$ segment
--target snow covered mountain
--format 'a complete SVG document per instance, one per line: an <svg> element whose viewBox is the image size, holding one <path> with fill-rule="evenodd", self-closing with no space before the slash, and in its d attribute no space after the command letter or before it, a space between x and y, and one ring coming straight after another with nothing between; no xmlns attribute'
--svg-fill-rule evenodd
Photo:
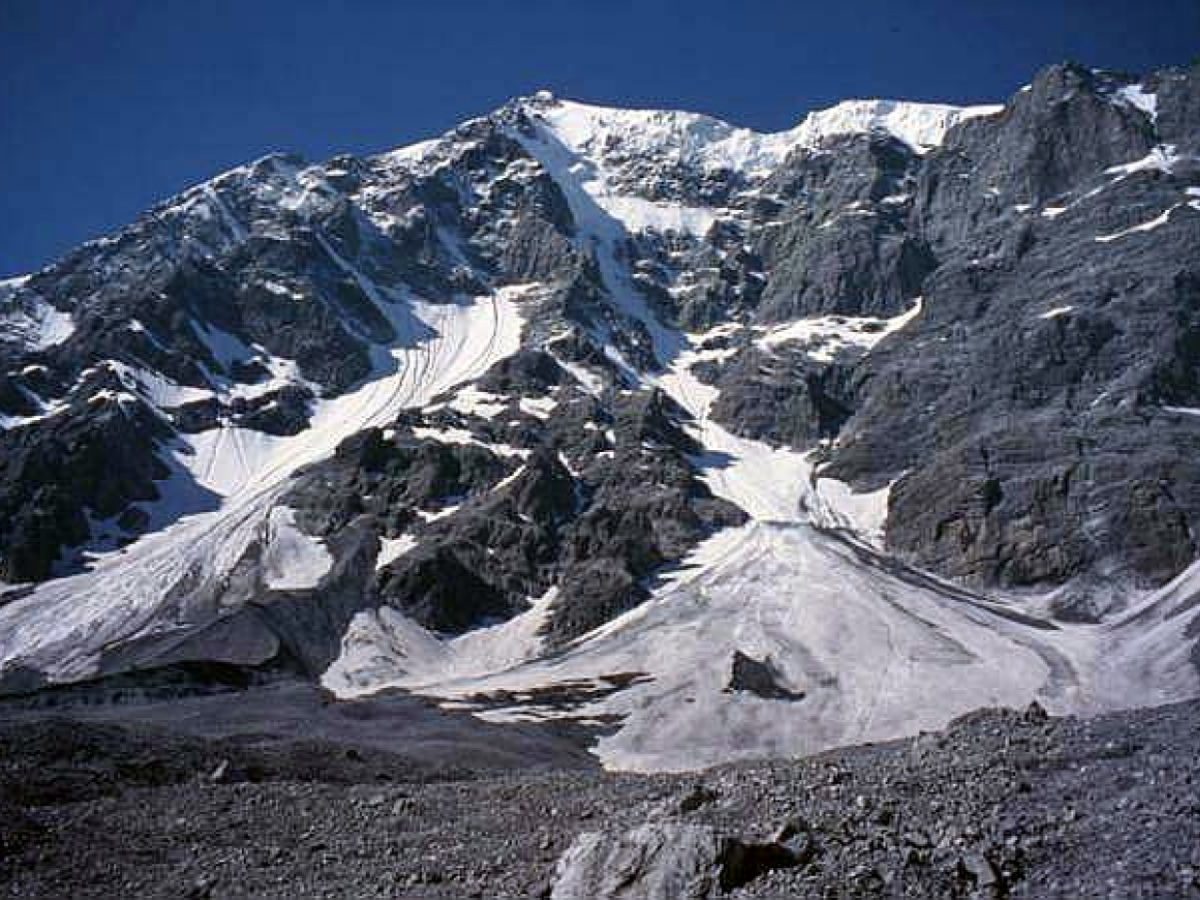
<svg viewBox="0 0 1200 900"><path fill-rule="evenodd" d="M566 719L597 730L596 753L614 768L681 769L749 756L794 753L914 732L981 705L1039 700L1055 711L1130 707L1200 694L1200 412L1200 71L1169 70L1139 79L1057 65L999 107L853 101L808 116L794 130L764 135L693 113L608 109L535 94L414 147L316 164L274 155L201 184L38 273L0 284L0 624L0 685L7 694L118 676L146 685L233 668L265 677L298 672L345 698L401 686L497 720Z"/></svg>

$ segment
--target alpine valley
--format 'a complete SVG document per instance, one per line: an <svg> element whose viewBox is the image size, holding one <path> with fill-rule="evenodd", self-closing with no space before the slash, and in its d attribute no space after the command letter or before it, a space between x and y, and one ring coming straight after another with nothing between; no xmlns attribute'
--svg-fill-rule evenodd
<svg viewBox="0 0 1200 900"><path fill-rule="evenodd" d="M602 108L537 92L416 146L317 163L273 154L189 189L34 274L0 283L0 686L6 709L137 709L275 689L275 717L304 684L338 708L415 696L473 727L583 747L606 769L665 774L911 736L979 708L1039 704L1052 714L1093 716L1200 696L1200 68L1132 75L1053 65L1002 104L971 107L858 99L807 115L793 130L764 135L696 113Z"/></svg>

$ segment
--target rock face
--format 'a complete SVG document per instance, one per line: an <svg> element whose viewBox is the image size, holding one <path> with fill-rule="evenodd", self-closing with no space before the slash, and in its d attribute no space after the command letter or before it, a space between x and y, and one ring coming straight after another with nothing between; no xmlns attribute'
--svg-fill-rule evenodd
<svg viewBox="0 0 1200 900"><path fill-rule="evenodd" d="M4 824L0 833L0 854L6 858L11 858L26 847L35 843L41 838L44 830L23 808L5 799L0 799L0 814L3 818Z"/></svg>
<svg viewBox="0 0 1200 900"><path fill-rule="evenodd" d="M831 471L865 484L900 475L889 505L888 544L929 568L982 584L1057 584L1088 570L1161 584L1193 560L1197 481L1194 416L1175 410L1198 405L1194 345L1200 281L1183 248L1200 240L1200 218L1187 186L1197 179L1197 161L1167 148L1192 140L1173 125L1187 115L1168 91L1159 114L1112 99L1124 89L1080 68L1059 66L1044 73L998 117L969 123L951 134L942 153L931 156L919 177L911 223L922 232L940 264L924 283L922 315L858 368L856 413L838 437ZM1198 74L1194 71L1161 75L1162 84L1195 92Z"/></svg>
<svg viewBox="0 0 1200 900"><path fill-rule="evenodd" d="M499 363L479 382L484 388L509 391L498 396L529 396L529 386L514 387L513 372L537 371L555 385L556 408L542 420L525 413L513 401L510 414L525 427L517 436L521 463L485 450L494 425L479 416L408 414L397 428L415 436L410 444L398 436L385 440L377 429L344 441L330 460L303 472L285 502L299 510L301 523L311 533L328 539L351 528L386 540L415 534L414 548L378 568L367 592L376 602L396 607L425 627L443 633L460 633L485 620L509 618L554 586L561 596L544 628L554 643L567 642L639 603L646 595L639 581L664 564L679 559L692 544L715 529L744 521L742 512L714 496L690 469L684 453L694 448L675 420L682 414L659 394L617 395L605 405L570 384L559 364L544 353L525 353ZM478 430L480 444L445 444L415 439L427 426L448 424ZM640 469L647 484L630 484L625 474L632 468ZM434 518L421 510L449 507L453 514ZM597 437L596 422L608 423L607 436Z"/></svg>
<svg viewBox="0 0 1200 900"><path fill-rule="evenodd" d="M789 202L779 228L761 235L763 257L771 272L756 312L760 321L773 322L832 313L887 317L903 312L909 299L920 294L921 285L935 261L922 239L906 227L907 215L921 161L913 150L895 137L868 134L841 138L825 143L817 151L800 151L773 175L764 189Z"/></svg>
<svg viewBox="0 0 1200 900"><path fill-rule="evenodd" d="M76 402L66 415L56 417L36 431L18 428L0 432L0 478L7 487L0 501L0 537L7 549L0 561L0 576L9 581L41 580L53 575L59 540L81 545L94 535L89 520L110 520L108 539L118 544L134 540L143 529L147 519L129 501L153 501L160 495L155 482L170 475L157 450L172 434L147 405L129 395L100 391Z"/></svg>
<svg viewBox="0 0 1200 900"><path fill-rule="evenodd" d="M319 164L275 154L199 185L33 275L0 283L0 686L15 692L51 682L210 662L323 676L338 659L354 670L347 691L424 678L453 680L590 649L590 635L671 617L654 603L665 585L689 585L692 609L709 609L739 563L715 554L713 538L743 527L735 547L757 589L796 562L771 556L782 546L808 548L840 531L853 547L792 554L821 567L785 587L804 600L850 551L869 575L924 583L974 624L974 596L911 572L916 566L975 590L1046 594L1030 615L998 616L1049 633L1044 617L1112 623L1146 591L1165 590L1163 609L1131 622L1171 633L1170 661L1198 652L1187 583L1168 585L1196 559L1200 502L1200 69L1168 70L1137 78L1059 64L998 107L964 109L873 100L844 103L779 134L761 135L697 114L596 108L543 95L515 100L432 141L367 158L340 156ZM835 629L761 619L711 693L746 710L838 684ZM576 682L628 684L665 655L634 639ZM987 653L929 648L947 628L926 624L915 658L969 662ZM1193 692L1191 677L1176 670L1155 697ZM1054 666L1046 691L1065 694ZM870 593L849 578L848 599Z"/></svg>

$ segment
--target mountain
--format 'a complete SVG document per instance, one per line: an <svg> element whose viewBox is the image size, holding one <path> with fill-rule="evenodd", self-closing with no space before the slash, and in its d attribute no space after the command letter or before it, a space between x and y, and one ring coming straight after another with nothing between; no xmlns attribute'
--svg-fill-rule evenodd
<svg viewBox="0 0 1200 900"><path fill-rule="evenodd" d="M1166 70L1140 78L1061 64L995 107L856 100L808 116L793 130L763 135L700 114L593 107L538 92L414 147L317 163L273 155L196 186L34 275L0 284L0 687L10 695L75 683L204 687L215 667L263 678L302 675L344 698L404 687L493 721L561 720L594 730L599 759L618 769L685 769L745 757L792 754L911 733L983 705L1041 702L1057 713L1125 708L1200 695L1200 264L1200 69Z"/></svg>

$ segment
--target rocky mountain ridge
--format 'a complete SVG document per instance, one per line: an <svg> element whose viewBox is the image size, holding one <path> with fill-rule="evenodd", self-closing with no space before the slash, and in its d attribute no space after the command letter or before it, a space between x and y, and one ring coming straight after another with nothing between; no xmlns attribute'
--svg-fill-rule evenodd
<svg viewBox="0 0 1200 900"><path fill-rule="evenodd" d="M1196 694L1195 525L1200 509L1196 335L1200 288L1200 76L1194 68L1133 78L1067 65L1049 68L1002 106L969 108L859 100L811 115L794 130L766 136L691 113L602 109L538 93L411 148L314 164L274 155L197 186L33 276L0 285L0 578L0 683L8 692L208 661L305 674L345 697L394 685L434 694L490 718L566 718L596 729L606 764L660 769L907 734L984 703L1041 700L1062 710L1098 710ZM777 682L757 691L738 688L739 659ZM888 690L861 662L883 653ZM714 715L731 734L709 736Z"/></svg>

